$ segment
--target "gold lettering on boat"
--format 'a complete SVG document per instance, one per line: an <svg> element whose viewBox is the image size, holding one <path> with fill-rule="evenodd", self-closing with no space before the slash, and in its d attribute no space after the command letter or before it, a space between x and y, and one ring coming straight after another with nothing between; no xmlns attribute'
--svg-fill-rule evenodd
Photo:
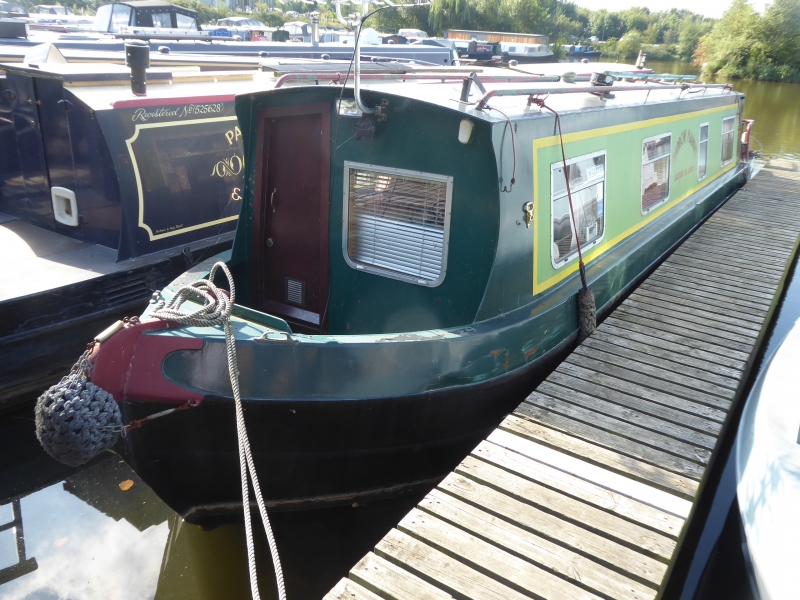
<svg viewBox="0 0 800 600"><path fill-rule="evenodd" d="M212 171L211 175L221 177L236 176L242 171L244 164L243 158L235 154L230 157L224 159L217 162Z"/></svg>

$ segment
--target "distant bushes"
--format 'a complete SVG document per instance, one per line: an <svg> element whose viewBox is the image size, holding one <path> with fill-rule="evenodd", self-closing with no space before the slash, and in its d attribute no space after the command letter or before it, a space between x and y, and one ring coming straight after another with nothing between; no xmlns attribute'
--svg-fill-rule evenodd
<svg viewBox="0 0 800 600"><path fill-rule="evenodd" d="M600 46L603 58L624 59L633 59L637 58L640 50L646 51L648 60L661 61L675 61L682 60L676 44L647 44L643 43L642 36L635 32L629 32L618 41L613 38L606 43Z"/></svg>
<svg viewBox="0 0 800 600"><path fill-rule="evenodd" d="M763 16L759 15L746 0L734 0L733 4L709 33L702 38L694 55L696 64L700 65L705 73L712 74L718 73L728 77L787 82L800 82L800 0L776 0L768 7Z"/></svg>

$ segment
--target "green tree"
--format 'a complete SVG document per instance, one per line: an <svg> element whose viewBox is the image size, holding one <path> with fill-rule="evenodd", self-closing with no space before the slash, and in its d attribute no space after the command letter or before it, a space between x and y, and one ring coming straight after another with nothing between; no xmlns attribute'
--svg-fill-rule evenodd
<svg viewBox="0 0 800 600"><path fill-rule="evenodd" d="M430 8L429 19L430 26L436 31L442 31L449 28L464 28L468 27L475 13L473 2L470 0L434 0Z"/></svg>
<svg viewBox="0 0 800 600"><path fill-rule="evenodd" d="M786 65L795 69L800 68L800 0L774 0L773 4L769 5L761 22L761 39L765 44L765 58L773 64Z"/></svg>
<svg viewBox="0 0 800 600"><path fill-rule="evenodd" d="M695 53L695 61L702 65L707 65L708 70L715 72L727 65L739 68L747 66L753 46L759 41L760 18L747 0L734 0L731 7L715 25L709 34L702 38Z"/></svg>
<svg viewBox="0 0 800 600"><path fill-rule="evenodd" d="M620 57L627 58L636 57L644 44L643 36L640 32L634 29L635 30L629 30L619 41L616 46L616 50Z"/></svg>

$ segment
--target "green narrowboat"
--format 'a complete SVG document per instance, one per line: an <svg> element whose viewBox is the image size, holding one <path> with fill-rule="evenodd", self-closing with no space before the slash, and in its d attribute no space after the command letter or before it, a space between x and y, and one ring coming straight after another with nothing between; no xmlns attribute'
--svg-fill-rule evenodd
<svg viewBox="0 0 800 600"><path fill-rule="evenodd" d="M241 509L236 429L224 334L220 328L182 325L152 318L151 313L183 285L207 276L213 262L224 261L234 275L237 303L233 313L244 413L267 507L293 509L357 502L424 488L443 476L511 410L573 345L578 334L579 243L600 319L741 184L746 176L747 136L742 120L744 97L727 86L702 85L651 75L614 72L583 83L569 77L478 85L475 76L461 81L369 80L360 90L336 85L311 85L236 96L236 111L244 138L246 173L244 200L233 249L195 268L168 286L141 317L95 347L90 380L114 395L126 423L177 406L190 408L132 429L117 445L130 464L168 504L190 521Z"/></svg>

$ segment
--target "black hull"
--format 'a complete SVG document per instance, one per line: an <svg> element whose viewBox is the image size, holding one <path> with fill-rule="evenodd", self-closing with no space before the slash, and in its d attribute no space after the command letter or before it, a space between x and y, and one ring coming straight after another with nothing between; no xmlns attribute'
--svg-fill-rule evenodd
<svg viewBox="0 0 800 600"><path fill-rule="evenodd" d="M499 424L564 356L572 343L571 339L545 357L506 376L471 385L413 396L352 401L244 401L246 423L266 504L270 510L312 509L372 500L430 489ZM190 523L207 522L242 511L234 410L231 399L208 397L197 407L148 422L118 443L118 449L133 468L164 501ZM163 404L124 401L121 405L124 423L164 409Z"/></svg>
<svg viewBox="0 0 800 600"><path fill-rule="evenodd" d="M187 260L181 252L141 265L142 259L134 268L19 298L14 298L0 303L0 411L31 402L48 387L66 375L94 336L118 319L141 314L155 290L161 289L187 269ZM200 257L217 254L230 247L230 241L199 248Z"/></svg>

